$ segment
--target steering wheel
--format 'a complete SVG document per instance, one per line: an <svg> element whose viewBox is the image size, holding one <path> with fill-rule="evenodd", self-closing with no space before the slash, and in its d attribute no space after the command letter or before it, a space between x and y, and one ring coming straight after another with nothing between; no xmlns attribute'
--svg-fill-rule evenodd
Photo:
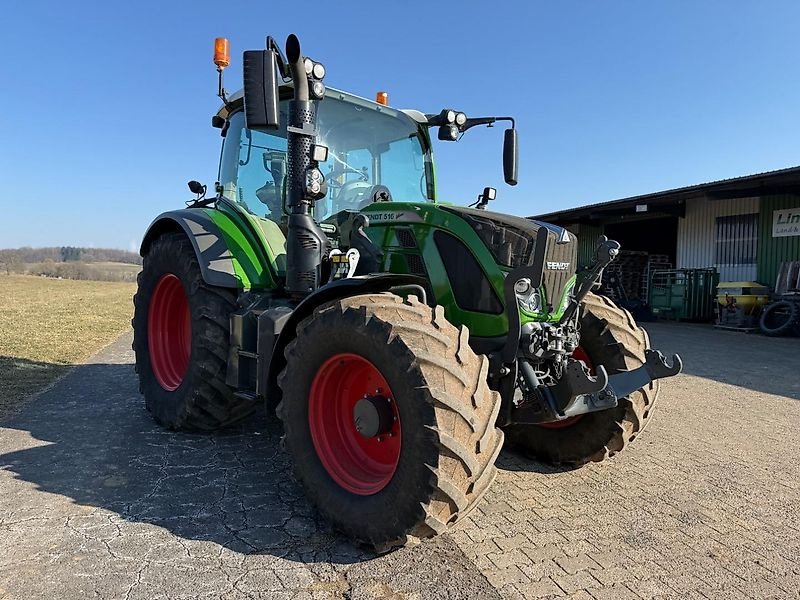
<svg viewBox="0 0 800 600"><path fill-rule="evenodd" d="M374 186L367 181L350 181L342 185L333 201L338 210L358 210L365 201L367 192Z"/></svg>
<svg viewBox="0 0 800 600"><path fill-rule="evenodd" d="M336 164L330 171L327 175L326 180L329 176L330 178L337 177L340 175L344 175L348 173L354 173L360 177L363 177L366 181L367 175L365 172L346 165Z"/></svg>

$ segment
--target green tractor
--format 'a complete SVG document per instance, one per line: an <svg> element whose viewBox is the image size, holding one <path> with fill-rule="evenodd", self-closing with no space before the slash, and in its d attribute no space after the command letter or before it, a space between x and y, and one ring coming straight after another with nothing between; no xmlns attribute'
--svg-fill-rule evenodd
<svg viewBox="0 0 800 600"><path fill-rule="evenodd" d="M216 56L223 106L211 121L224 137L215 196L205 197L205 185L189 182L197 197L187 208L164 213L150 225L140 249L145 262L138 282L133 323L136 367L147 409L161 426L177 430L211 431L246 418L263 402L283 421L284 443L298 479L321 514L353 540L386 549L443 532L474 508L496 476L495 462L505 440L541 462L572 466L602 460L622 450L647 425L658 393L658 379L678 374L682 363L650 349L647 336L626 311L592 292L620 245L602 237L592 265L576 274L577 239L561 227L485 210L495 191L487 187L470 209L437 200L430 131L436 129L439 140L455 140L472 127L507 121L503 149L504 179L511 186L517 181L517 131L512 117L471 117L450 109L434 114L390 108L383 93L376 103L323 85L325 66L302 55L298 38L289 36L283 53L271 37L264 50L243 52L243 92L227 96L222 85L222 69L228 65L227 40L218 39Z"/></svg>

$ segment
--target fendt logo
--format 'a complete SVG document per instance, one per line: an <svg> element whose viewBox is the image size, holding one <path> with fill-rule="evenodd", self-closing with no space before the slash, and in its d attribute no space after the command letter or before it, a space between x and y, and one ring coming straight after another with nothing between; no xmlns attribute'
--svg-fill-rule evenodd
<svg viewBox="0 0 800 600"><path fill-rule="evenodd" d="M568 262L552 262L548 261L546 264L548 269L553 270L568 270L570 263Z"/></svg>

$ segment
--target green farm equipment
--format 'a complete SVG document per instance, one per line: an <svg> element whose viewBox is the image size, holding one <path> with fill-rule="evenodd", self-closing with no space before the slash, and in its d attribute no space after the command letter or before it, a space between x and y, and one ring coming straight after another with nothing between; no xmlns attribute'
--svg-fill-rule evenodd
<svg viewBox="0 0 800 600"><path fill-rule="evenodd" d="M575 466L612 456L638 435L651 415L660 379L679 373L682 363L650 349L647 335L626 312L592 291L620 246L602 237L592 266L576 274L577 238L561 227L485 210L496 191L487 187L471 209L437 201L430 132L434 128L440 140L456 140L472 127L507 122L503 147L504 180L516 185L518 140L513 117L470 117L449 108L433 114L391 108L382 92L375 102L324 86L325 66L302 55L298 39L291 35L283 53L271 37L265 49L243 53L243 92L227 96L222 85L222 69L228 65L227 40L216 41L222 107L212 120L224 138L215 195L207 197L201 183L189 182L197 198L186 208L161 214L148 229L141 247L144 263L135 300L134 347L141 390L153 418L166 428L209 431L241 420L265 402L283 420L285 445L297 477L320 512L351 539L385 548L441 533L476 506L496 475L495 461L505 440L542 462Z"/></svg>

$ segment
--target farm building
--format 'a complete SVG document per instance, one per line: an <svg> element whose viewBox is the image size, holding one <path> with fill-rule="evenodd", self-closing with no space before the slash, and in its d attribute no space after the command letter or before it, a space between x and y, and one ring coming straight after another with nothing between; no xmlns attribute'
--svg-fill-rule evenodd
<svg viewBox="0 0 800 600"><path fill-rule="evenodd" d="M647 302L653 272L670 269L714 269L721 282L760 282L774 291L782 273L780 293L797 287L797 266L786 263L800 260L800 166L584 206L530 217L564 226L579 236L579 267L591 263L598 237L603 234L620 242L623 250L616 266L619 285L628 298Z"/></svg>

